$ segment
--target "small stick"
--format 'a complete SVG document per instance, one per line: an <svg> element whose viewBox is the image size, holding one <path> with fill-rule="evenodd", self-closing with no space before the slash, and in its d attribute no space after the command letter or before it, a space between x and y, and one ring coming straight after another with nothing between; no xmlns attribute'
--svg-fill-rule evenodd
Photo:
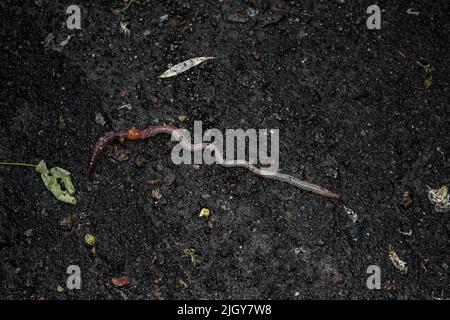
<svg viewBox="0 0 450 320"><path fill-rule="evenodd" d="M26 163L20 163L4 162L0 162L0 165L15 166L22 166L33 167L37 167L37 165L30 164Z"/></svg>

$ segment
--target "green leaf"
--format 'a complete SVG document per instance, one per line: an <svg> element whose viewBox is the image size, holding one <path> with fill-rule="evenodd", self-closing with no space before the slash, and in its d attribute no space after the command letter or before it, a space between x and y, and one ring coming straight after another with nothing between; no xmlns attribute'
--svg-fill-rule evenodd
<svg viewBox="0 0 450 320"><path fill-rule="evenodd" d="M37 166L36 171L41 174L41 177L45 186L58 200L66 203L75 205L77 202L76 198L72 196L75 194L75 189L72 183L71 178L71 174L64 169L57 167L51 168L50 172L42 159ZM59 180L60 181L66 190L62 190Z"/></svg>

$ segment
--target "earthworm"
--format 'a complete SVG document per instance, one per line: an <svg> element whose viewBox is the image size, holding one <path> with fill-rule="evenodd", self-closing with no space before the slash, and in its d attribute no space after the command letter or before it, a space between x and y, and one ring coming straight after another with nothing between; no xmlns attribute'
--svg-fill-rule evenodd
<svg viewBox="0 0 450 320"><path fill-rule="evenodd" d="M98 139L93 148L88 164L88 177L92 174L94 167L99 156L105 151L108 146L118 139L125 140L134 140L147 139L158 134L167 134L172 136L172 140L179 141L183 148L188 151L198 151L207 148L211 148L218 164L227 167L240 167L245 168L255 174L262 177L287 183L303 190L307 191L340 201L342 200L340 195L325 188L299 179L290 175L279 173L275 173L266 169L256 167L245 160L224 160L223 156L219 150L212 144L192 144L188 141L184 137L176 127L168 125L154 125L141 130L134 128L108 132Z"/></svg>

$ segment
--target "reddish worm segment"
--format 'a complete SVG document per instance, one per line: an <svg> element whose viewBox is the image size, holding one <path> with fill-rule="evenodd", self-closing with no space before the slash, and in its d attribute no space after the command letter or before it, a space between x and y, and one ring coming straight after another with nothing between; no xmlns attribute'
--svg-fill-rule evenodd
<svg viewBox="0 0 450 320"><path fill-rule="evenodd" d="M160 134L167 134L172 136L173 140L179 141L183 148L189 151L195 151L207 148L214 148L214 145L202 144L192 144L186 140L176 127L167 125L157 125L155 126L150 126L142 130L134 128L126 129L114 132L108 132L98 139L93 148L91 156L88 165L88 177L92 174L94 167L99 156L105 151L108 146L118 139L137 140L150 138L155 135ZM340 195L320 186L307 182L286 174L270 172L264 169L255 167L244 160L238 160L234 161L224 160L222 155L218 149L214 149L216 160L218 164L228 167L242 167L247 169L257 175L267 178L284 182L290 184L303 190L315 193L325 197L331 198L340 201L342 200Z"/></svg>

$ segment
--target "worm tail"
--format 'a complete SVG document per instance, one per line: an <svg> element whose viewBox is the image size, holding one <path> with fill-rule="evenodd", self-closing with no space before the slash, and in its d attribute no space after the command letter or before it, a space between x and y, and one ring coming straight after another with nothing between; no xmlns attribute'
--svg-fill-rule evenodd
<svg viewBox="0 0 450 320"><path fill-rule="evenodd" d="M88 162L88 169L87 173L88 177L92 174L97 160L98 158L115 139L117 135L113 132L109 132L104 135L105 136L100 137L94 145L92 149L91 156Z"/></svg>

